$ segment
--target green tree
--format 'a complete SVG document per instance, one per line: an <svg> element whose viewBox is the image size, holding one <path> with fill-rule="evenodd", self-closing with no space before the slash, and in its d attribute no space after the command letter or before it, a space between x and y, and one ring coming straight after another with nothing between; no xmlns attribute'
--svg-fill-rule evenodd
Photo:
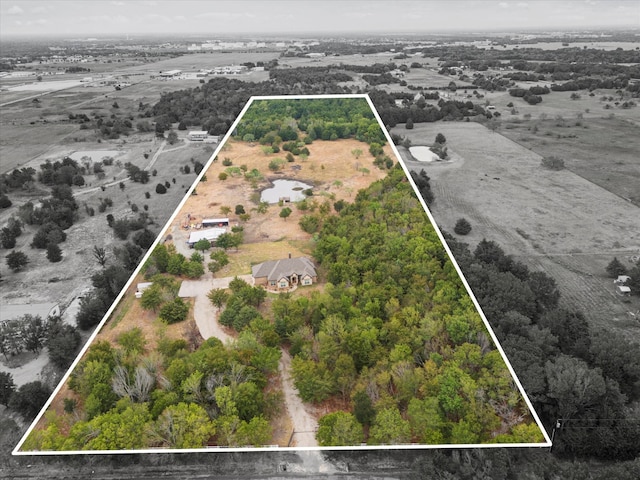
<svg viewBox="0 0 640 480"><path fill-rule="evenodd" d="M446 143L446 139L444 135L442 133L438 133L435 138L435 143L442 145Z"/></svg>
<svg viewBox="0 0 640 480"><path fill-rule="evenodd" d="M373 408L373 404L368 394L363 390L358 390L353 397L354 410L353 410L357 421L361 424L367 426L371 424L375 417L375 409Z"/></svg>
<svg viewBox="0 0 640 480"><path fill-rule="evenodd" d="M134 327L125 332L124 332L117 336L116 342L123 348L125 355L138 355L144 353L145 350L146 340L142 331L139 327Z"/></svg>
<svg viewBox="0 0 640 480"><path fill-rule="evenodd" d="M434 397L427 397L423 399L415 398L411 399L408 406L407 415L413 435L418 439L419 443L426 444L440 444L445 442L442 430L445 423L441 417L438 399Z"/></svg>
<svg viewBox="0 0 640 480"><path fill-rule="evenodd" d="M144 448L147 443L147 433L151 418L146 404L133 404L121 401L117 408L94 418L89 423L89 428L98 434L78 449L92 450L130 450ZM76 427L77 423L72 429Z"/></svg>
<svg viewBox="0 0 640 480"><path fill-rule="evenodd" d="M15 250L6 255L6 261L7 265L13 272L17 272L23 269L29 262L27 255L20 251L15 251Z"/></svg>
<svg viewBox="0 0 640 480"><path fill-rule="evenodd" d="M215 434L215 426L202 406L192 403L181 403L168 406L157 419L150 429L150 440L153 445L179 449L198 448L206 446L208 439Z"/></svg>
<svg viewBox="0 0 640 480"><path fill-rule="evenodd" d="M184 320L187 316L189 309L189 304L185 303L182 299L178 297L172 301L165 304L160 310L159 317L163 320L170 324L176 323Z"/></svg>
<svg viewBox="0 0 640 480"><path fill-rule="evenodd" d="M212 289L207 295L210 301L216 308L221 309L224 304L226 303L229 298L229 294L223 289Z"/></svg>
<svg viewBox="0 0 640 480"><path fill-rule="evenodd" d="M373 424L371 427L368 443L373 445L388 444L399 444L411 442L411 429L408 421L403 419L398 408L394 406L382 410L377 413Z"/></svg>
<svg viewBox="0 0 640 480"><path fill-rule="evenodd" d="M268 421L262 416L256 416L247 421L242 421L237 429L236 436L236 441L239 446L260 446L267 445L272 436L271 426Z"/></svg>
<svg viewBox="0 0 640 480"><path fill-rule="evenodd" d="M155 312L161 306L164 301L163 293L160 287L156 283L150 287L144 290L140 299L140 303L142 307L146 310L152 310Z"/></svg>
<svg viewBox="0 0 640 480"><path fill-rule="evenodd" d="M316 438L320 446L341 446L360 445L363 441L364 436L362 426L351 413L340 411L328 414L320 418Z"/></svg>
<svg viewBox="0 0 640 480"><path fill-rule="evenodd" d="M205 239L201 239L194 244L194 248L195 250L203 252L211 248L211 244L209 240Z"/></svg>
<svg viewBox="0 0 640 480"><path fill-rule="evenodd" d="M292 211L289 207L283 207L279 214L280 218L286 219L291 215Z"/></svg>

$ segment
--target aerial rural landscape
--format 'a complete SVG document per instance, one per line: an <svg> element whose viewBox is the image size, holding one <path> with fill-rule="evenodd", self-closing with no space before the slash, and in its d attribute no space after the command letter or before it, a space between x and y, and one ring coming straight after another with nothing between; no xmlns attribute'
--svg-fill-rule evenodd
<svg viewBox="0 0 640 480"><path fill-rule="evenodd" d="M3 37L0 64L0 249L0 346L1 474L8 478L136 478L208 474L268 478L333 475L406 478L638 478L640 466L640 177L639 146L640 44L635 28L574 28L505 33L357 35L195 35ZM344 112L314 130L292 106L262 126L255 109L233 132L228 131L252 96L367 94L372 102L534 408L553 444L553 448L434 450L294 450L305 446L543 442L513 424L534 425L517 399L501 405L492 397L513 388L490 364L493 350L479 317L459 324L456 312L442 311L440 321L414 305L418 287L431 307L443 308L455 288L442 285L452 271L433 245L440 241L405 210L419 205L383 131L340 126L353 112ZM209 444L215 451L195 454L142 454L118 459L111 456L11 456L13 450L92 336L93 341L42 419L48 426L23 444L37 450L184 448ZM109 434L138 420L138 444L109 446ZM204 425L195 435L180 436L166 426L176 418ZM358 245L364 239L398 261L388 266ZM221 446L274 445L274 452L222 452ZM261 198L277 179L297 182L291 191ZM393 278L395 267L407 275L395 286L375 287L383 271ZM264 272L283 272L293 265L285 284ZM99 332L96 328L118 296L120 300ZM472 398L474 412L450 399ZM445 268L422 285L417 277ZM466 346L463 354L447 350L448 344ZM29 3L16 1L12 19ZM182 384L179 395L162 383ZM495 418L479 407L492 404Z"/></svg>

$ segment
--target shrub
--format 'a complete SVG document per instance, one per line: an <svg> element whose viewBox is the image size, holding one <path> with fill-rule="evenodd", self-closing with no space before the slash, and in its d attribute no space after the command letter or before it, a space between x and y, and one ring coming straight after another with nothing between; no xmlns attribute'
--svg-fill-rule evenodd
<svg viewBox="0 0 640 480"><path fill-rule="evenodd" d="M565 168L564 160L558 157L554 156L550 156L548 157L544 157L541 162L541 165L546 168L552 170L561 170Z"/></svg>
<svg viewBox="0 0 640 480"><path fill-rule="evenodd" d="M454 228L454 232L459 235L467 235L472 230L472 226L465 218L461 218L457 220L457 221Z"/></svg>
<svg viewBox="0 0 640 480"><path fill-rule="evenodd" d="M46 256L49 261L53 263L60 262L62 259L62 252L60 248L57 244L53 243L49 243L51 244L48 244L46 249L47 251Z"/></svg>
<svg viewBox="0 0 640 480"><path fill-rule="evenodd" d="M156 193L161 194L165 194L167 190L165 186L162 184L158 184L155 189Z"/></svg>
<svg viewBox="0 0 640 480"><path fill-rule="evenodd" d="M159 317L164 321L170 324L176 323L185 320L189 310L189 305L185 303L182 299L178 297L171 302L169 302L162 307L160 311Z"/></svg>

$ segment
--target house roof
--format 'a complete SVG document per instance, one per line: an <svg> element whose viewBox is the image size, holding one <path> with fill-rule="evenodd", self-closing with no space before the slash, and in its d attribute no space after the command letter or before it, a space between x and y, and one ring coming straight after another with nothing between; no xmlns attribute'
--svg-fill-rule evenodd
<svg viewBox="0 0 640 480"><path fill-rule="evenodd" d="M217 239L221 234L226 233L226 229L222 228L212 228L210 229L200 230L191 232L187 243L194 244L200 240L205 239L212 241Z"/></svg>
<svg viewBox="0 0 640 480"><path fill-rule="evenodd" d="M308 257L298 257L269 261L256 265L252 267L252 274L254 278L266 277L270 281L276 281L282 278L296 274L300 276L308 275L314 278L317 274L313 263Z"/></svg>
<svg viewBox="0 0 640 480"><path fill-rule="evenodd" d="M18 318L28 314L34 316L39 316L43 319L45 319L51 314L53 309L57 307L57 303L42 303L40 304L3 304L0 310L0 322L3 322Z"/></svg>

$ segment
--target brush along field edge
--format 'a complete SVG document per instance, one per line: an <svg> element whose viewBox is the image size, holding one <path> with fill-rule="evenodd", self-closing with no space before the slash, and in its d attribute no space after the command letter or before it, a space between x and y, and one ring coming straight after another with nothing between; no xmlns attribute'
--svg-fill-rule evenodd
<svg viewBox="0 0 640 480"><path fill-rule="evenodd" d="M511 447L551 447L551 440L490 325L434 219L412 178L411 174L393 142L370 98L367 94L348 94L344 95L254 96L248 101L211 156L158 236L148 251L69 368L50 397L14 449L11 455L55 455L100 454L167 453L189 453L223 451L275 451L334 450L424 449L496 448ZM430 444L369 445L353 446L309 447L247 447L237 448L217 447L180 449L176 448L154 448L129 450L33 451L21 451L22 446L43 416L72 373L124 296L160 241L164 237L218 154L223 148L254 101L267 100L326 99L338 99L340 98L361 98L367 101L389 144L443 246L495 345L506 365L511 376L544 438L544 442L534 443Z"/></svg>

